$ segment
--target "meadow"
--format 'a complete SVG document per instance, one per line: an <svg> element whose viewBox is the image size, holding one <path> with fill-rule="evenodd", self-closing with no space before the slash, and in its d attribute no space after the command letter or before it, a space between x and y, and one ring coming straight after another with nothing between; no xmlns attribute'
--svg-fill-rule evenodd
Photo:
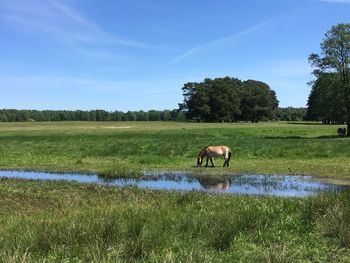
<svg viewBox="0 0 350 263"><path fill-rule="evenodd" d="M11 179L0 179L0 262L330 262L350 262L350 194L346 192L335 194L321 194L305 198L288 198L255 196L237 196L191 192L185 193L139 189L134 187L112 188L79 183L26 181ZM310 174L316 176L349 179L350 139L335 136L338 127L308 123L293 124L283 123L267 123L207 124L163 122L155 123L121 122L64 122L60 123L0 123L0 169L19 169L100 173L106 176L140 176L140 172L147 170L191 170L210 171L214 174L228 173L255 173ZM195 168L197 152L207 144L218 145L226 144L234 150L230 168L222 168L222 160L215 161L217 168Z"/></svg>
<svg viewBox="0 0 350 263"><path fill-rule="evenodd" d="M350 177L350 139L336 136L337 126L305 123L298 124L276 123L201 124L191 123L156 122L64 122L48 123L0 123L0 169L23 169L53 171L90 172L118 176L135 176L146 170L191 170L196 169L196 157L200 149L207 145L228 145L232 150L231 168L222 169L222 160L215 162L218 167L213 170L217 173L228 172L274 173L291 174L305 174L330 177L345 178Z"/></svg>

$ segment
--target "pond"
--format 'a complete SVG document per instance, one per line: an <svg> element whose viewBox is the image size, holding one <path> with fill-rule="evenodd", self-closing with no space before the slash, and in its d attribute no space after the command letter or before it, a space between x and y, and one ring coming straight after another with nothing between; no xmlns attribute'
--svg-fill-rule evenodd
<svg viewBox="0 0 350 263"><path fill-rule="evenodd" d="M14 178L30 180L57 180L74 181L82 183L89 183L110 186L116 186L120 187L133 185L142 188L159 189L185 191L202 191L216 193L255 195L267 195L297 197L308 196L320 192L336 192L350 189L349 182L336 180L330 181L309 176L293 175L270 175L248 174L240 174L217 176L202 174L198 174L191 172L176 171L172 172L145 172L142 179L127 179L123 178L107 179L97 175L81 174L54 173L25 171L3 171L0 171L0 178Z"/></svg>

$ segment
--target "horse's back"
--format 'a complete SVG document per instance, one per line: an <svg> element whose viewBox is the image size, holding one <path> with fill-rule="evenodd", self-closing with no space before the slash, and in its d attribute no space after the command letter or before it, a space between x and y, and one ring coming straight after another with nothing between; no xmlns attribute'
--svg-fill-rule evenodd
<svg viewBox="0 0 350 263"><path fill-rule="evenodd" d="M207 147L207 150L213 152L222 152L222 153L224 152L231 151L229 147L227 146L211 146Z"/></svg>
<svg viewBox="0 0 350 263"><path fill-rule="evenodd" d="M211 146L207 147L207 152L209 156L213 157L217 157L222 156L227 157L228 153L231 151L229 147L225 146Z"/></svg>

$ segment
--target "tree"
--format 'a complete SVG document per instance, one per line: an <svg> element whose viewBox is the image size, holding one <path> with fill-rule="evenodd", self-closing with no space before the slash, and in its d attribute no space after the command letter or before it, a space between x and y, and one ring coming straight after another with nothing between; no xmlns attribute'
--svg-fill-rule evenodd
<svg viewBox="0 0 350 263"><path fill-rule="evenodd" d="M309 60L314 68L315 68L314 73L315 77L319 77L323 74L330 73L334 73L338 74L340 78L341 92L344 99L345 107L345 117L347 125L347 136L350 136L350 72L349 68L350 60L350 24L339 23L331 28L326 34L321 45L321 55L315 54L314 53L309 56Z"/></svg>
<svg viewBox="0 0 350 263"><path fill-rule="evenodd" d="M345 101L343 95L342 88L342 84L338 74L334 73L323 73L318 76L317 80L312 82L312 88L308 100L308 109L307 118L310 120L320 120L326 124L339 124L344 123L346 114L345 105Z"/></svg>
<svg viewBox="0 0 350 263"><path fill-rule="evenodd" d="M275 93L266 83L259 81L251 80L243 81L241 106L242 116L241 115L242 120L248 120L253 122L257 122L266 119L274 119L274 111L278 106L278 101Z"/></svg>
<svg viewBox="0 0 350 263"><path fill-rule="evenodd" d="M287 107L285 108L279 108L275 110L275 112L276 120L285 121L301 121L306 120L307 114L307 108L299 108ZM315 119L313 118L309 118L313 120Z"/></svg>
<svg viewBox="0 0 350 263"><path fill-rule="evenodd" d="M240 92L241 81L237 79L233 78L226 77L224 78L217 78L213 80L211 85L209 105L210 108L209 121L236 121L239 117L241 113L240 108L240 97L239 90Z"/></svg>
<svg viewBox="0 0 350 263"><path fill-rule="evenodd" d="M187 119L197 120L210 122L227 121L250 120L255 122L274 118L274 111L278 106L278 101L275 92L265 83L258 81L250 80L243 82L236 78L225 77L225 78L206 79L202 82L198 83L186 83L183 88L184 102L179 104L180 110L184 110Z"/></svg>
<svg viewBox="0 0 350 263"><path fill-rule="evenodd" d="M161 115L160 111L152 110L148 111L149 122L150 121L160 121L161 119Z"/></svg>
<svg viewBox="0 0 350 263"><path fill-rule="evenodd" d="M209 104L208 106L209 100L209 92L211 83L211 79L207 79L202 83L195 83L191 82L184 84L183 89L184 103L179 104L180 109L186 111L186 118L190 119L205 120L209 119L210 109Z"/></svg>

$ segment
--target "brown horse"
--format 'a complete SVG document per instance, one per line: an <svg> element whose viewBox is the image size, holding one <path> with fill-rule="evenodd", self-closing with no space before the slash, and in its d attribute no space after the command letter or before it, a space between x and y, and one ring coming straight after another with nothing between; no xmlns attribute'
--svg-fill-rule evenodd
<svg viewBox="0 0 350 263"><path fill-rule="evenodd" d="M204 158L206 157L206 166L207 168L208 164L209 159L213 168L214 166L212 158L223 157L225 161L223 165L223 167L227 166L228 168L231 155L231 150L229 147L225 146L207 146L200 151L197 158L197 166L201 166Z"/></svg>

